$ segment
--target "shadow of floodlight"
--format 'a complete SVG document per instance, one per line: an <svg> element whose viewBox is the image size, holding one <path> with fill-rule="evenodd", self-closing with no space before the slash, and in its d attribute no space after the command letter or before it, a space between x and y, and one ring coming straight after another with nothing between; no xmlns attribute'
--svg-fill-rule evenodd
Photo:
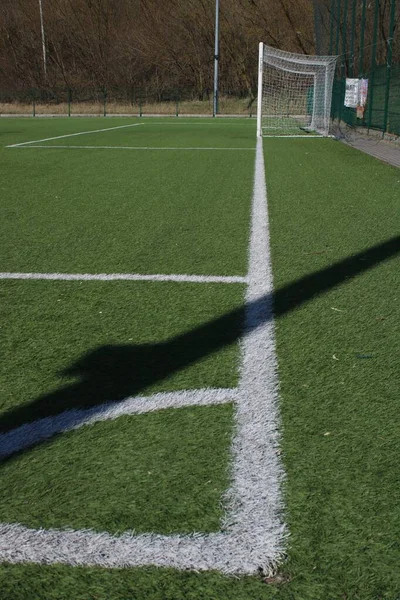
<svg viewBox="0 0 400 600"><path fill-rule="evenodd" d="M94 349L68 368L64 374L80 378L77 382L51 393L43 395L26 405L9 410L0 417L0 455L3 463L58 434L53 432L49 435L41 434L25 447L21 446L21 451L16 454L7 452L7 441L13 435L24 436L24 425L63 414L63 429L68 430L79 425L86 413L80 409L89 409L102 413L105 403L115 402L137 395L156 383L237 341L272 318L272 314L278 318L335 287L344 284L350 280L400 253L400 237L396 237L340 261L329 267L322 269L284 286L269 296L265 296L160 344L107 346ZM243 322L247 325L243 332Z"/></svg>

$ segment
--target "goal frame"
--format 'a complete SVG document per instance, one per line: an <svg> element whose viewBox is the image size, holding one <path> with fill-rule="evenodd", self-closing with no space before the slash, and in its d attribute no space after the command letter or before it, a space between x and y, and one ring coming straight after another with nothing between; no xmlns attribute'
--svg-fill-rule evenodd
<svg viewBox="0 0 400 600"><path fill-rule="evenodd" d="M257 137L263 137L263 92L265 71L268 66L284 73L290 73L301 76L303 75L313 79L313 105L310 125L304 129L310 133L299 134L293 133L288 134L280 133L275 137L328 137L329 129L334 71L336 66L337 56L315 56L296 54L278 50L260 42L259 46L258 67L258 90L257 113ZM319 78L319 89L322 93L323 109L323 114L319 113L320 118L316 119L317 106L317 78ZM279 115L273 115L277 119L279 124Z"/></svg>

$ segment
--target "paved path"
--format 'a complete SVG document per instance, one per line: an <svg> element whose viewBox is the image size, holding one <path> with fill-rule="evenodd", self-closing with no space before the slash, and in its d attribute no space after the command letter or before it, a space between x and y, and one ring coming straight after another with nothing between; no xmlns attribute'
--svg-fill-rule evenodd
<svg viewBox="0 0 400 600"><path fill-rule="evenodd" d="M400 168L400 146L381 140L371 139L360 139L350 142L345 142L350 145L387 163Z"/></svg>

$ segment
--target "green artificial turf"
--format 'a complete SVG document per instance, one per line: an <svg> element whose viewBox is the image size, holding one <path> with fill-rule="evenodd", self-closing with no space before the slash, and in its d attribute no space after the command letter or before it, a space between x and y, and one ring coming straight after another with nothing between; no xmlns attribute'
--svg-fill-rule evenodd
<svg viewBox="0 0 400 600"><path fill-rule="evenodd" d="M400 437L398 410L400 379L398 358L400 347L398 284L400 241L378 247L398 235L400 220L400 172L332 140L265 140L264 144L269 197L277 322L277 346L281 387L281 411L283 422L282 448L287 475L286 489L287 519L290 532L289 561L281 568L291 582L282 589L282 597L376 600L380 598L395 599L400 590L400 547L397 533L400 527L400 510L398 501ZM365 251L376 246L376 265Z"/></svg>
<svg viewBox="0 0 400 600"><path fill-rule="evenodd" d="M18 523L35 528L58 528L91 529L115 534L127 531L169 533L184 533L219 530L222 513L221 497L229 484L229 452L232 430L232 407L228 404L221 406L174 409L116 419L86 427L63 435L19 455L1 466L0 522Z"/></svg>
<svg viewBox="0 0 400 600"><path fill-rule="evenodd" d="M27 422L74 408L94 406L106 402L113 402L131 396L157 392L210 387L235 387L238 381L239 351L238 344L232 343L240 334L242 324L240 308L243 302L243 286L239 284L230 285L152 282L110 282L12 281L0 281L1 356L0 371L1 398L0 403L0 432ZM233 310L233 315L222 325L202 326Z"/></svg>
<svg viewBox="0 0 400 600"><path fill-rule="evenodd" d="M282 600L394 600L400 595L399 546L400 511L398 502L400 438L398 422L399 354L398 251L398 243L385 243L399 233L400 171L331 140L264 140L275 292L276 334L281 387L282 457L286 473L284 493L289 530L288 555L275 577L266 582L260 577L231 578L215 573L198 573L149 568L118 570L30 565L4 565L0 573L1 600L43 599L60 600L179 600L183 599Z"/></svg>
<svg viewBox="0 0 400 600"><path fill-rule="evenodd" d="M128 120L122 123L130 126L114 130L98 131L94 133L46 141L44 145L54 148L65 145L70 147L72 152L73 146L115 146L119 149L126 147L131 149L138 148L218 148L233 148L254 150L255 146L254 130L255 124L248 120L240 119L236 122L214 121L206 120L196 121L195 119L177 120L166 119L162 120L144 119L137 119L132 123ZM107 121L97 120L98 129L114 127L114 121ZM178 154L177 161L181 160Z"/></svg>
<svg viewBox="0 0 400 600"><path fill-rule="evenodd" d="M134 127L46 142L49 148L1 148L0 176L3 180L0 213L0 236L2 240L0 259L0 271L84 273L175 273L228 275L245 274L247 267L247 245L254 156L254 124L244 121L232 124L226 123L188 125L152 122ZM132 124L132 119L121 120L87 119L68 121L62 119L40 122L42 130L36 120L0 120L0 143L7 144L68 134L73 132ZM54 143L108 145L245 147L243 151L228 150L204 151L135 151L115 149L80 150L51 148Z"/></svg>

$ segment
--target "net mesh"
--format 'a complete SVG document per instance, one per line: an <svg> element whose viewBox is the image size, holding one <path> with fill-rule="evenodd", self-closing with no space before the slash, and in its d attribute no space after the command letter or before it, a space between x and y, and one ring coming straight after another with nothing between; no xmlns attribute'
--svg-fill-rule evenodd
<svg viewBox="0 0 400 600"><path fill-rule="evenodd" d="M337 56L310 56L290 53L272 48L264 44L263 48L262 73L262 86L261 131L262 135L285 135L294 136L315 134L325 136L329 134L329 128L333 80Z"/></svg>

